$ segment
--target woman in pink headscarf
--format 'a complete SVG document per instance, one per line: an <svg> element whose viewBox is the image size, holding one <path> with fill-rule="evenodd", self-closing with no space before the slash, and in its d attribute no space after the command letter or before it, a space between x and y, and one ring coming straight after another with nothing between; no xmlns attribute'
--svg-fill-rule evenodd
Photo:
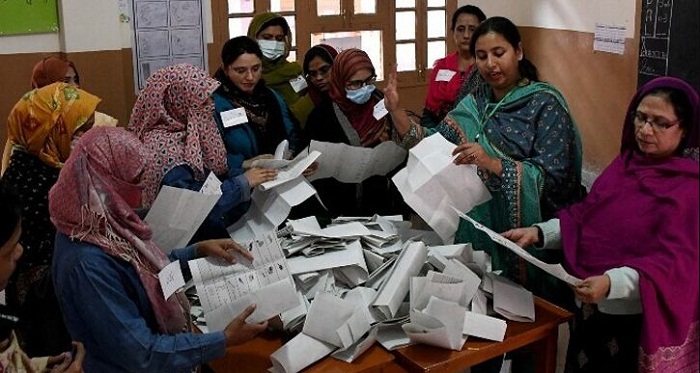
<svg viewBox="0 0 700 373"><path fill-rule="evenodd" d="M160 69L151 76L139 96L132 112L128 129L136 134L150 152L150 159L144 172L144 183L143 204L147 207L153 203L162 184L192 190L200 190L210 171L220 178L222 195L195 237L199 239L230 237L225 229L241 215L239 207L250 199L250 187L276 177L276 170L255 168L243 173L236 171L229 172L224 144L213 116L215 106L210 96L221 84L198 67L186 64L180 64Z"/></svg>
<svg viewBox="0 0 700 373"><path fill-rule="evenodd" d="M584 280L575 287L576 298L583 303L573 328L569 351L569 370L573 372L697 372L699 360L699 321L700 317L699 274L700 235L698 146L699 142L699 100L697 92L683 80L667 77L653 79L639 90L630 104L623 130L621 152L596 180L585 200L559 212L559 218L536 226L508 231L503 235L523 246L539 244L546 248L562 246L565 254L565 267L574 275Z"/></svg>
<svg viewBox="0 0 700 373"><path fill-rule="evenodd" d="M267 324L246 324L245 320L254 310L254 306L249 307L222 331L204 334L189 333L188 302L181 290L165 299L157 274L172 261L179 260L183 268L187 267L186 261L203 256L213 256L234 263L234 251L252 261L252 255L230 239L204 241L172 252L169 257L153 242L151 229L134 211L140 204L143 189L142 176L151 161L147 150L133 134L121 128L103 128L87 132L77 144L50 193L49 199L51 219L57 230L52 272L57 295L71 336L84 342L87 352L83 366L87 372L190 372L193 367L224 355L227 346L247 341L265 328Z"/></svg>

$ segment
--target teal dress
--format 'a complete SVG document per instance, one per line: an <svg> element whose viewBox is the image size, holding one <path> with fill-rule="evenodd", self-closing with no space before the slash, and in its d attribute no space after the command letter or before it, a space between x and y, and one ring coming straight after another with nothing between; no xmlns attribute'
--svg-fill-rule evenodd
<svg viewBox="0 0 700 373"><path fill-rule="evenodd" d="M408 148L424 137L438 132L444 137L455 144L477 141L490 156L500 158L502 162L502 175L496 175L480 168L478 173L492 194L492 199L468 212L469 216L499 233L513 228L529 226L555 216L557 210L581 199L585 193L581 186L582 147L579 135L564 98L554 87L546 83L523 80L499 101L494 102L492 90L486 83L481 84L455 106L442 122L431 128L423 128L413 124L401 143ZM474 248L487 251L492 257L493 270L503 270L503 275L522 284L535 294L567 308L573 306L573 296L565 284L520 259L506 249L493 243L488 236L465 221L461 221L454 240L459 243L471 242ZM562 262L560 250L545 251L528 248L530 253L547 262Z"/></svg>

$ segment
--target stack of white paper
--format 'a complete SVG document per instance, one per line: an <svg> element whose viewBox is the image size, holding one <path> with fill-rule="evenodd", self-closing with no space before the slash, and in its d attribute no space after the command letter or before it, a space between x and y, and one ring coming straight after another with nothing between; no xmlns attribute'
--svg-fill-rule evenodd
<svg viewBox="0 0 700 373"><path fill-rule="evenodd" d="M427 247L421 242L410 242L407 247L402 250L398 258L394 264L388 279L384 281L372 305L376 308L387 318L392 318L396 316L398 309L409 290L410 278L416 276L427 259Z"/></svg>

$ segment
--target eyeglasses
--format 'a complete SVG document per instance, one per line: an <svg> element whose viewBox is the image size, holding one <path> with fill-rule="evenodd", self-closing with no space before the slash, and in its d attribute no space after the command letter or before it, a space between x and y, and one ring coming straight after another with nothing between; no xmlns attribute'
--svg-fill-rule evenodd
<svg viewBox="0 0 700 373"><path fill-rule="evenodd" d="M308 70L308 73L304 76L308 79L317 77L325 77L327 76L331 69L332 65L325 65L323 66L317 70Z"/></svg>
<svg viewBox="0 0 700 373"><path fill-rule="evenodd" d="M662 132L680 123L680 119L670 122L666 120L661 118L657 118L653 120L649 118L648 114L638 111L632 112L634 124L637 129L642 129L647 122L655 132Z"/></svg>
<svg viewBox="0 0 700 373"><path fill-rule="evenodd" d="M356 80L350 81L346 83L346 88L352 90L356 90L368 85L374 84L376 81L377 76L374 74L364 80Z"/></svg>

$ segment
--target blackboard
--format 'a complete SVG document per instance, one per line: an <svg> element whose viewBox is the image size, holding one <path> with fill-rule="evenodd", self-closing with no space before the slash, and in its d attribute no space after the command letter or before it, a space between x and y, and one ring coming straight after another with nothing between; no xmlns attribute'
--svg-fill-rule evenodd
<svg viewBox="0 0 700 373"><path fill-rule="evenodd" d="M675 76L683 79L692 85L700 93L700 0L642 0L640 34L640 45L638 82L640 86L657 76Z"/></svg>

